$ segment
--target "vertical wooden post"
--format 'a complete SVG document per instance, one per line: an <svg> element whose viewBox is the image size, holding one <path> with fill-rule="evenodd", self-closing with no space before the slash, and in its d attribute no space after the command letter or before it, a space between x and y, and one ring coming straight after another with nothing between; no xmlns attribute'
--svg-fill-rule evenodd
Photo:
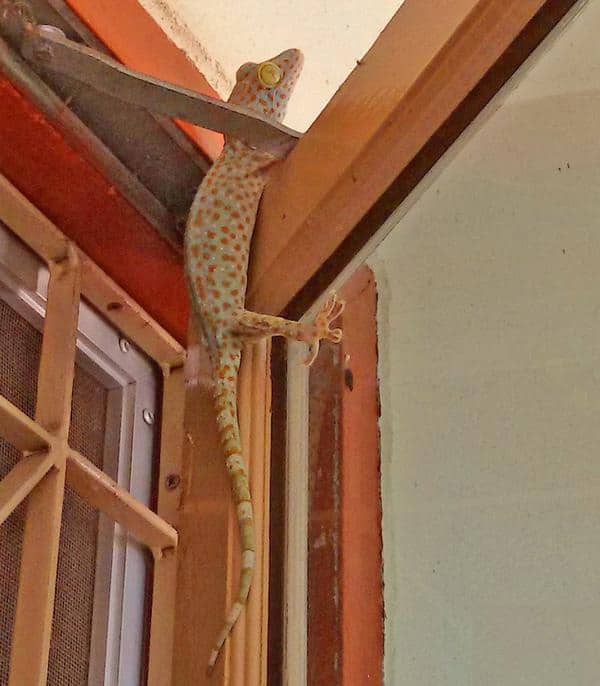
<svg viewBox="0 0 600 686"><path fill-rule="evenodd" d="M34 490L28 500L23 541L19 587L13 636L9 686L46 686L49 651L55 592L59 540L61 525L70 418L80 292L80 278L79 263L74 247L69 245L68 256L59 263L50 263L50 279L37 392L36 421L57 439L54 446L55 466Z"/></svg>
<svg viewBox="0 0 600 686"><path fill-rule="evenodd" d="M163 370L162 421L157 513L173 526L177 528L182 489L181 475L183 442L183 430L185 393L183 367ZM155 552L149 655L148 686L170 686L174 683L172 679L177 569L177 557L175 548Z"/></svg>
<svg viewBox="0 0 600 686"><path fill-rule="evenodd" d="M377 370L377 294L374 274L365 266L358 270L341 291L348 304L344 317L344 339L342 343L343 375L341 382L341 429L340 433L341 463L340 467L341 533L340 585L342 642L343 646L341 671L343 686L383 685L383 650L384 630L382 532L382 510L380 488L379 394Z"/></svg>
<svg viewBox="0 0 600 686"><path fill-rule="evenodd" d="M178 553L175 635L173 662L173 684L220 685L225 684L225 668L229 647L228 642L210 680L205 675L209 655L225 615L231 578L230 548L234 530L230 514L231 502L230 487L218 438L215 417L212 382L208 355L202 357L199 384L186 390L185 406L181 504L178 519L179 544ZM194 333L190 331L190 343L194 341Z"/></svg>
<svg viewBox="0 0 600 686"><path fill-rule="evenodd" d="M238 584L239 556L239 539L228 478L216 430L212 385L208 360L204 360L200 383L186 392L184 455L182 473L182 498L178 521L179 535L173 684L256 686L266 686L268 578L268 557L270 412L269 345L263 342L246 348L240 376L238 401L244 456L248 464L255 513L257 546L257 566L248 605L227 643L211 678L205 675L208 657Z"/></svg>
<svg viewBox="0 0 600 686"><path fill-rule="evenodd" d="M269 539L270 432L271 393L270 374L270 342L262 341L246 348L240 379L240 414L244 444L247 448L249 475L253 500L256 529L256 569L245 615L237 633L232 636L233 648L238 643L242 644L243 661L232 662L231 683L250 686L266 686L267 681L268 619Z"/></svg>

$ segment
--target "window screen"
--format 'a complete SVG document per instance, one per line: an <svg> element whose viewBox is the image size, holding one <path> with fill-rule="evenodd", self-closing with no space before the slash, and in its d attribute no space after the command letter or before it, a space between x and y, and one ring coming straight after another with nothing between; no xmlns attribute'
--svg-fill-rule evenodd
<svg viewBox="0 0 600 686"><path fill-rule="evenodd" d="M48 686L87 686L93 613L99 514L67 486L65 494L59 554L57 591L49 663ZM5 303L0 300L0 393L33 418L35 404L36 386L42 338L40 332ZM107 390L88 372L77 365L74 380L70 445L102 469L106 420ZM0 572L3 582L0 586L0 629L2 633L0 648L0 684L8 684L10 643L17 592L20 552L25 505L21 505L0 529ZM19 453L0 438L0 476L4 477L20 457Z"/></svg>

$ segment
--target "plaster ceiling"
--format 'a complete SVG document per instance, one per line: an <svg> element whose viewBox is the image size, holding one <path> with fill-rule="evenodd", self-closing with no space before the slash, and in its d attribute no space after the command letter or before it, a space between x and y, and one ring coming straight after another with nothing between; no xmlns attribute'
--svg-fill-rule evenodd
<svg viewBox="0 0 600 686"><path fill-rule="evenodd" d="M320 0L281 0L277 2L226 0L204 3L193 0L139 0L175 43L186 52L221 96L226 98L232 88L237 67L246 61L261 61L291 47L301 48L305 56L304 72L290 103L286 124L303 131L310 125L373 42L404 0L375 0L367 4L362 0L339 0L324 2Z"/></svg>

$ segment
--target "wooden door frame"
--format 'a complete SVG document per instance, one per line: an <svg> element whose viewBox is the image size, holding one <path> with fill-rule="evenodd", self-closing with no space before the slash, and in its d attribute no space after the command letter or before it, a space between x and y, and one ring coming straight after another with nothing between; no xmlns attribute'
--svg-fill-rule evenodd
<svg viewBox="0 0 600 686"><path fill-rule="evenodd" d="M287 159L279 164L263 198L253 248L248 297L249 308L261 312L303 314L370 241L381 240L389 227L384 223L523 62L575 4L573 0L407 0ZM214 467L216 440L209 386L206 380L189 394L187 424L194 441L195 409L206 419L201 444L186 442L179 502L169 492L162 493L158 503L178 522L179 533L186 542L178 559L177 592L173 588L176 564L163 553L157 555L157 583L168 590L155 595L156 616L175 632L174 665L179 674L200 677L204 670L204 652L190 637L199 617L209 609L209 622L199 628L206 642L221 618L231 592L233 577L213 571L231 568L235 536L229 505L229 489L223 474ZM251 474L263 506L259 527L266 539L268 528L268 421L270 401L266 347L247 355L239 402L245 436L252 437ZM259 590L229 649L229 655L210 683L265 684L266 674L266 592L268 560L262 560L256 586ZM181 349L124 293L113 301L115 289L100 278L101 286L86 293L97 300L100 310L161 356L164 373L174 374L181 390ZM172 315L173 297L149 300L138 283L135 288L156 319L177 327L176 335L182 338L181 317L175 322ZM64 236L43 246L26 222L21 222L21 237L45 251L44 256L57 264L66 259ZM151 535L164 530L160 523L129 501L126 511L145 532L150 520ZM198 553L213 562L212 581L198 595ZM64 223L65 232L85 242L88 214ZM82 253L78 253L83 290L97 269ZM68 220L73 210L50 194L45 197L46 206ZM153 248L172 274L182 271L164 245ZM128 265L122 261L111 273L118 282L128 282ZM125 493L108 499L114 515L128 501ZM9 409L5 414L7 430L26 423ZM182 441L176 438L165 445L177 461ZM153 683L170 684L164 661ZM28 430L49 445L53 438L28 425ZM177 284L176 308L184 296L182 277ZM180 419L184 405L173 403L173 421ZM173 645L167 640L162 657L168 662ZM8 155L3 163L16 170L19 164ZM127 241L127 226L123 226L119 241ZM71 0L81 11L86 2ZM103 38L111 31L104 21ZM146 336L147 327L158 335ZM103 23L98 15L90 22Z"/></svg>

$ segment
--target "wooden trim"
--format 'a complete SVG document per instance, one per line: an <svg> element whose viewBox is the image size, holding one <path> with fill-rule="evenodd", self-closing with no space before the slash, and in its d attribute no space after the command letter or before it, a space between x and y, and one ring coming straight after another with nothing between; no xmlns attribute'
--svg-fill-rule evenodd
<svg viewBox="0 0 600 686"><path fill-rule="evenodd" d="M303 312L349 260L381 226L384 220L402 201L566 12L575 4L575 0L465 0L442 3L437 0L406 0L371 48L276 173L264 193L254 240L248 301L250 309L270 313L282 312L314 276L313 282L295 311Z"/></svg>
<svg viewBox="0 0 600 686"><path fill-rule="evenodd" d="M23 457L0 482L0 525L4 522L45 476L54 464L54 457L52 453L47 451L33 454Z"/></svg>
<svg viewBox="0 0 600 686"><path fill-rule="evenodd" d="M68 453L66 478L68 485L90 504L121 525L137 540L148 547L159 551L177 546L178 538L176 530L151 510L140 502L86 458L72 448Z"/></svg>
<svg viewBox="0 0 600 686"><path fill-rule="evenodd" d="M243 445L247 446L249 477L253 501L256 532L256 566L252 589L240 628L232 637L232 656L238 659L232 660L231 673L231 683L258 686L267 684L268 619L269 565L270 431L271 389L270 368L270 341L261 341L245 347L240 377L240 397L239 408L242 432Z"/></svg>
<svg viewBox="0 0 600 686"><path fill-rule="evenodd" d="M79 263L74 249L69 249L67 258L59 263L50 263L50 278L37 391L36 420L57 439L52 453L55 467L32 492L28 500L22 548L18 595L13 631L9 686L42 686L46 683L55 591L58 553L62 513L75 358L80 289Z"/></svg>
<svg viewBox="0 0 600 686"><path fill-rule="evenodd" d="M299 596L296 602L304 602L307 608L307 645L303 658L306 662L307 682L316 686L342 686L342 660L344 647L342 637L342 607L341 560L342 556L341 511L344 505L341 498L342 438L343 353L340 346L326 342L321 347L318 357L311 368L308 395L309 412L308 425L308 456L305 479L307 483L307 528L303 551L303 563L307 567L308 585L306 598Z"/></svg>
<svg viewBox="0 0 600 686"><path fill-rule="evenodd" d="M189 439L185 442L182 475L182 498L178 521L180 540L178 565L173 684L234 684L238 686L265 686L267 676L267 651L269 504L269 459L270 383L268 371L268 345L263 342L245 350L240 374L238 402L244 454L248 464L255 515L258 551L256 570L248 605L237 624L210 679L205 674L208 657L225 617L238 583L239 541L229 482L216 430L210 365L206 355L202 358L200 384L188 389L186 396L185 431Z"/></svg>
<svg viewBox="0 0 600 686"><path fill-rule="evenodd" d="M383 685L384 634L382 524L379 419L378 358L377 353L377 293L374 273L367 267L362 267L343 288L342 293L348 304L344 316L344 337L339 355L343 361L340 378L341 400L341 464L340 497L341 503L340 580L342 647L341 673L343 686Z"/></svg>
<svg viewBox="0 0 600 686"><path fill-rule="evenodd" d="M173 526L177 526L182 492L181 469L184 436L183 431L185 390L183 367L172 370L165 370L163 379L161 441L158 492L157 513ZM154 568L149 647L149 661L148 686L171 686L175 627L175 615L177 572L177 555L172 550L155 557Z"/></svg>
<svg viewBox="0 0 600 686"><path fill-rule="evenodd" d="M18 450L35 452L49 448L53 443L53 437L18 408L7 400L4 396L0 396L0 435Z"/></svg>
<svg viewBox="0 0 600 686"><path fill-rule="evenodd" d="M184 353L182 346L158 324L122 289L111 279L82 251L78 251L81 268L81 283L82 295L109 321L127 337L160 365L169 368L182 365ZM0 174L0 219L46 263L60 261L66 256L69 242L62 232L18 191L5 177Z"/></svg>
<svg viewBox="0 0 600 686"><path fill-rule="evenodd" d="M137 0L121 0L117 3L112 0L67 0L71 7L118 58L126 65L149 75L190 89L212 97L218 97L218 95L184 52L173 43ZM223 142L222 135L181 122L180 125L197 144L205 154L214 159L220 152Z"/></svg>
<svg viewBox="0 0 600 686"><path fill-rule="evenodd" d="M308 555L308 600L299 593L296 602L304 602L308 609L307 683L316 686L358 686L383 684L383 600L379 433L378 428L377 328L376 323L377 292L374 277L369 267L362 267L344 287L341 295L348 303L341 323L345 335L339 347L325 342L310 373L309 455L310 461L308 535L303 554Z"/></svg>
<svg viewBox="0 0 600 686"><path fill-rule="evenodd" d="M308 575L307 561L308 491L309 484L308 477L308 397L309 369L301 363L308 353L305 344L288 342L287 390L287 445L285 491L286 512L285 523L284 575L283 592L284 615L283 624L283 686L303 686L307 685L307 657Z"/></svg>
<svg viewBox="0 0 600 686"><path fill-rule="evenodd" d="M225 683L225 671L230 643L227 643L225 655L218 661L210 683L205 675L208 658L227 609L232 576L231 563L233 528L230 488L217 435L209 358L205 354L200 361L201 369L199 385L187 388L185 402L184 435L181 505L178 520L179 537L174 654L172 679L174 684L219 685ZM194 331L190 329L190 343L194 344L195 338Z"/></svg>

